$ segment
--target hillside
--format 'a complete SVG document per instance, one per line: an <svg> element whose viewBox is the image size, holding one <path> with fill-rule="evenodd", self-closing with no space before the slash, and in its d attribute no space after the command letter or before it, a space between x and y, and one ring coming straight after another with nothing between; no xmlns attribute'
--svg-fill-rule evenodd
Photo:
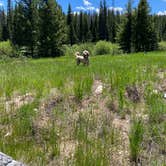
<svg viewBox="0 0 166 166"><path fill-rule="evenodd" d="M134 165L135 163L143 165L166 165L166 63L166 52L153 52L145 54L141 53L117 56L100 56L90 57L90 66L86 67L82 65L76 66L75 60L73 56L66 56L55 59L29 59L0 62L0 144L0 151L9 155L13 158L26 164L35 166L68 165L90 166L94 165L103 166L110 165L121 166Z"/></svg>

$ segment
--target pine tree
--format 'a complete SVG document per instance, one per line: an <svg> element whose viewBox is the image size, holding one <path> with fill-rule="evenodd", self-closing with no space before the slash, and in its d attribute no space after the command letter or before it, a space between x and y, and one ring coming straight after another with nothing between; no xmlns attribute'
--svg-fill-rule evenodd
<svg viewBox="0 0 166 166"><path fill-rule="evenodd" d="M24 46L27 44L25 40L26 39L25 36L26 38L25 33L26 35L25 28L25 23L26 21L24 15L24 8L22 4L23 3L19 3L17 4L16 4L14 12L13 24L12 39L13 44L19 46L19 47Z"/></svg>
<svg viewBox="0 0 166 166"><path fill-rule="evenodd" d="M73 23L74 25L73 20L73 16L72 11L70 3L68 7L67 19L68 33L68 40L70 44L71 45L75 44L77 40L77 38L74 26Z"/></svg>
<svg viewBox="0 0 166 166"><path fill-rule="evenodd" d="M87 13L84 13L83 18L83 42L87 42L88 40L88 34L89 30L88 23L88 17Z"/></svg>
<svg viewBox="0 0 166 166"><path fill-rule="evenodd" d="M94 37L93 34L93 27L94 25L93 20L93 16L90 17L90 22L89 31L90 35L88 35L89 41L93 42Z"/></svg>
<svg viewBox="0 0 166 166"><path fill-rule="evenodd" d="M92 37L92 42L95 42L99 39L98 30L99 32L98 27L98 23L99 25L98 20L98 15L96 12L93 16L92 21L91 31Z"/></svg>
<svg viewBox="0 0 166 166"><path fill-rule="evenodd" d="M37 56L37 49L38 35L38 22L39 20L37 7L38 5L38 1L36 0L21 0L21 2L20 2L23 6L23 15L25 19L24 26L25 32L25 39L23 40L26 40L25 45L26 47L27 45L28 53L32 56Z"/></svg>
<svg viewBox="0 0 166 166"><path fill-rule="evenodd" d="M13 34L12 40L15 45L22 46L26 47L26 54L32 56L32 57L36 57L38 53L37 49L38 45L39 32L38 27L39 18L38 11L38 0L20 0L16 6L14 11L13 28L12 34Z"/></svg>
<svg viewBox="0 0 166 166"><path fill-rule="evenodd" d="M149 5L148 4L147 0L140 0L138 7L136 18L135 32L134 41L135 50L136 52L143 51L151 51L156 49L157 47L157 36L154 28L153 21L149 13L150 13Z"/></svg>
<svg viewBox="0 0 166 166"><path fill-rule="evenodd" d="M79 32L79 16L76 12L73 16L73 24L75 32L76 42L78 42Z"/></svg>
<svg viewBox="0 0 166 166"><path fill-rule="evenodd" d="M1 7L0 10L0 41L2 41L2 34L3 22L3 17Z"/></svg>
<svg viewBox="0 0 166 166"><path fill-rule="evenodd" d="M130 53L132 49L132 27L133 29L132 24L133 24L132 21L133 23L132 16L132 0L129 0L128 3L127 7L126 20L125 20L119 33L118 40L119 43L121 48L124 52Z"/></svg>
<svg viewBox="0 0 166 166"><path fill-rule="evenodd" d="M40 56L45 57L52 57L59 56L61 53L61 47L65 39L66 30L65 25L65 18L62 12L62 10L55 0L46 0L48 1L43 0L42 3L42 5L40 11L40 45L39 49L40 53Z"/></svg>
<svg viewBox="0 0 166 166"><path fill-rule="evenodd" d="M31 34L30 47L31 55L34 57L39 56L37 55L38 53L38 48L39 32L39 13L37 8L38 6L38 2L37 0L33 0L31 4L30 5L30 21L31 27L30 36Z"/></svg>
<svg viewBox="0 0 166 166"><path fill-rule="evenodd" d="M109 42L110 40L113 44L115 42L116 34L116 27L115 14L114 9L110 9L112 10L108 10L108 18L107 16L108 24L108 36Z"/></svg>
<svg viewBox="0 0 166 166"><path fill-rule="evenodd" d="M0 39L1 41L5 41L8 40L9 34L8 35L7 21L7 16L6 16L4 8L1 8L0 11L0 20L1 24L0 22L1 26L0 31L1 32Z"/></svg>
<svg viewBox="0 0 166 166"><path fill-rule="evenodd" d="M156 30L159 41L166 40L166 16L165 15L159 16L160 15L155 15L154 18L155 26L155 30Z"/></svg>
<svg viewBox="0 0 166 166"><path fill-rule="evenodd" d="M100 1L100 5L99 18L99 38L100 40L104 40L105 39L103 29L103 25L104 27L103 22L104 18L103 17L103 6L102 1Z"/></svg>
<svg viewBox="0 0 166 166"><path fill-rule="evenodd" d="M11 0L8 0L7 11L7 23L8 37L11 41L12 39L12 11Z"/></svg>
<svg viewBox="0 0 166 166"><path fill-rule="evenodd" d="M79 20L79 41L82 42L83 42L83 12L81 10Z"/></svg>
<svg viewBox="0 0 166 166"><path fill-rule="evenodd" d="M99 19L99 39L102 40L108 40L108 31L107 27L108 29L107 22L107 9L106 2L107 1L103 0L103 3L101 0L100 4Z"/></svg>
<svg viewBox="0 0 166 166"><path fill-rule="evenodd" d="M104 0L103 3L103 23L104 23L103 27L103 31L105 40L108 40L109 36L108 38L108 30L107 17L107 11L106 0Z"/></svg>

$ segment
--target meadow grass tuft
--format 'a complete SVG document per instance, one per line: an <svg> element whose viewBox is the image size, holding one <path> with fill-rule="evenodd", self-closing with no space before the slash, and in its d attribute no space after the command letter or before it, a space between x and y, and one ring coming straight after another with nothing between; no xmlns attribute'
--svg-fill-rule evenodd
<svg viewBox="0 0 166 166"><path fill-rule="evenodd" d="M140 121L142 120L134 119L132 123L132 124L129 136L130 146L130 150L131 160L135 162L137 162L141 151L142 149L142 144L144 132L144 127L142 122Z"/></svg>

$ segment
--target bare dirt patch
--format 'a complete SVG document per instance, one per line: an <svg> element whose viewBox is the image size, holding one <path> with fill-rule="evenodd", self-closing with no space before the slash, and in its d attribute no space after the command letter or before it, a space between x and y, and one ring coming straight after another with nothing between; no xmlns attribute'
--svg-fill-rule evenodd
<svg viewBox="0 0 166 166"><path fill-rule="evenodd" d="M162 69L159 69L161 70L158 70L157 77L162 80L163 79L164 79L166 72L166 70Z"/></svg>
<svg viewBox="0 0 166 166"><path fill-rule="evenodd" d="M128 134L129 136L130 125L130 121L129 117L125 119L122 119L117 116L113 119L113 125L120 133L121 138L119 139L121 139L121 143L118 147L118 148L117 152L116 150L113 156L114 160L116 161L119 166L125 166L130 165L130 161L129 146L129 138Z"/></svg>
<svg viewBox="0 0 166 166"><path fill-rule="evenodd" d="M29 93L24 94L26 95L20 95L16 96L14 95L11 99L6 101L5 104L5 109L8 113L9 112L12 110L16 110L22 107L23 105L32 103L34 100L35 96L34 94L29 92Z"/></svg>
<svg viewBox="0 0 166 166"><path fill-rule="evenodd" d="M156 88L161 92L166 92L166 79L163 80L159 83L156 85Z"/></svg>
<svg viewBox="0 0 166 166"><path fill-rule="evenodd" d="M118 112L119 106L117 101L112 101L108 106L109 97L107 96L104 97L102 94L105 87L104 83L101 83L103 82L99 80L95 80L92 89L92 95L87 98L85 98L82 102L80 107L79 110L83 111L87 111L90 107L92 110L93 115L98 116L99 119L103 119L99 116L101 115L101 117L105 114L108 114L109 118L111 118L111 122L113 126L120 134L120 138L121 144L116 148L118 149L113 150L112 159L113 163L116 163L116 165L123 166L125 165L126 166L130 165L129 143L129 136L128 138L130 127L130 118L128 117L121 119L119 115L118 117ZM140 95L136 87L128 88L128 95L133 102L137 102L140 101ZM103 123L103 122L99 120L99 123Z"/></svg>
<svg viewBox="0 0 166 166"><path fill-rule="evenodd" d="M72 140L68 141L65 141L61 142L60 147L60 153L63 158L69 158L74 156L75 151L77 144L77 142Z"/></svg>
<svg viewBox="0 0 166 166"><path fill-rule="evenodd" d="M49 99L43 103L42 104L40 108L41 109L47 112L51 112L58 104L58 103L62 102L62 97L60 96L56 97L54 97Z"/></svg>

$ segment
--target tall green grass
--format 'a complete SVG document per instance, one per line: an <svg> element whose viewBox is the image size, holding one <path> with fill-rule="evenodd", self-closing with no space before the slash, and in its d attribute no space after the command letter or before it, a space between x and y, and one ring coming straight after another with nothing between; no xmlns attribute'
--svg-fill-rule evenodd
<svg viewBox="0 0 166 166"><path fill-rule="evenodd" d="M90 77L92 76L90 76L85 78L83 77L78 78L75 80L74 87L74 94L76 98L77 101L81 101L85 95L90 95L91 93L93 81L94 80Z"/></svg>
<svg viewBox="0 0 166 166"><path fill-rule="evenodd" d="M152 95L148 95L147 98L147 103L149 106L149 119L150 123L158 123L162 122L162 118L163 116L166 112L166 105L163 100L162 97L162 93L161 95L159 94L150 94Z"/></svg>
<svg viewBox="0 0 166 166"><path fill-rule="evenodd" d="M107 119L104 114L101 116L102 120L100 125L97 119L88 113L79 113L79 118L75 127L75 136L78 141L78 145L75 152L74 157L74 165L81 165L85 166L98 165L98 166L103 165L101 166L109 165L111 160L111 154L113 147L115 147L118 142L118 136L116 130L112 128L111 121L105 119ZM99 133L96 136L95 133ZM97 128L100 126L100 129Z"/></svg>
<svg viewBox="0 0 166 166"><path fill-rule="evenodd" d="M142 148L143 137L144 133L144 127L142 122L140 121L142 120L134 119L132 124L129 136L130 145L128 146L130 146L130 150L131 160L135 162L138 162L138 158L139 159Z"/></svg>
<svg viewBox="0 0 166 166"><path fill-rule="evenodd" d="M161 148L163 150L162 144L164 144L162 140L165 130L164 116L165 112L165 102L163 99L163 94L157 95L151 95L153 90L153 85L158 81L156 78L158 71L166 67L165 63L166 59L165 52L153 52L145 55L141 53L128 55L110 56L94 56L90 58L90 67L76 66L75 57L66 56L56 59L40 59L36 60L30 59L23 61L17 59L10 61L0 61L0 113L0 128L2 128L0 135L0 150L10 155L16 159L21 159L26 163L30 165L46 165L53 162L57 164L61 160L65 160L62 155L60 149L61 141L75 141L76 147L70 162L74 165L109 165L112 161L113 151L119 143L117 133L111 124L112 119L106 119L101 116L108 112L105 109L105 99L110 95L112 100L117 100L119 111L115 112L118 117L122 113L124 118L126 113L124 111L125 108L130 109L131 114L135 114L135 108L139 109L138 104L134 103L127 98L125 94L127 86L136 85L146 89L151 86L145 95L143 94L143 101L145 105L149 119L148 123L151 124L147 128L149 134ZM144 130L142 121L135 120L132 125L130 135L130 150L132 160L136 161L140 157L141 147L143 139L143 134L148 134ZM25 105L17 110L5 111L5 102L1 97L5 97L8 101L12 99L13 94L23 95L28 92L35 93L35 99L33 103ZM50 96L51 100L55 101L54 105L53 112L43 112L38 110L45 100L46 96ZM92 89L95 80L100 80L105 85L103 96L93 96ZM43 118L48 118L49 123L42 128L36 127L34 123L38 120L37 116L42 123ZM59 96L63 98L62 102L58 103L55 96L51 96L50 93L53 89L57 90ZM81 110L81 102L89 98L92 100L83 111ZM12 129L12 135L5 137L6 133ZM39 117L42 112L44 117ZM80 110L84 113L80 115ZM157 156L153 158L157 161ZM114 114L112 111L109 116ZM80 102L77 103L74 99Z"/></svg>

